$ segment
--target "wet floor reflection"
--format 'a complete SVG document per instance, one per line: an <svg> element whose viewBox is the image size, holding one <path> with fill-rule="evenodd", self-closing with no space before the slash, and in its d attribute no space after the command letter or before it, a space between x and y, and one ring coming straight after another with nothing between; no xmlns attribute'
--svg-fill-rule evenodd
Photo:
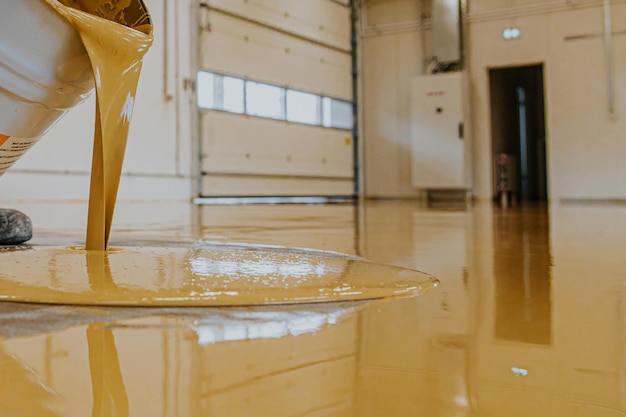
<svg viewBox="0 0 626 417"><path fill-rule="evenodd" d="M56 417L64 415L53 410L57 394L52 391L50 387L45 384L40 375L26 363L0 346L0 366L3 376L0 380L0 409L3 415L17 417L39 416L44 417Z"/></svg>
<svg viewBox="0 0 626 417"><path fill-rule="evenodd" d="M14 388L1 392L26 401L15 404L8 397L1 404L3 415L119 416L204 416L303 416L319 412L342 415L352 409L357 367L358 316L364 304L352 302L318 305L216 310L194 309L187 314L159 311L158 316L79 325L51 334L38 334L2 342L0 385ZM48 374L48 381L44 383L43 374Z"/></svg>
<svg viewBox="0 0 626 417"><path fill-rule="evenodd" d="M588 206L514 207L504 211L481 203L461 210L420 207L416 202L378 202L359 207L337 206L314 217L314 208L282 207L275 214L272 207L233 208L217 217L213 207L206 214L211 219L203 234L210 241L222 234L231 240L357 252L378 263L428 271L441 279L440 287L418 298L374 303L192 309L75 308L0 304L0 415L90 416L118 415L168 417L183 416L415 417L501 416L514 417L623 417L626 413L626 272L624 265L626 206Z"/></svg>
<svg viewBox="0 0 626 417"><path fill-rule="evenodd" d="M497 339L545 345L551 345L552 341L551 269L551 251L549 239L549 214L546 206L524 207L515 210L496 210L494 214L494 269L496 300L495 334Z"/></svg>
<svg viewBox="0 0 626 417"><path fill-rule="evenodd" d="M114 416L127 417L129 413L129 401L120 366L119 357L112 329L103 329L98 323L87 326L86 333L89 361L89 368L91 376L92 398L93 398L92 417L101 417Z"/></svg>

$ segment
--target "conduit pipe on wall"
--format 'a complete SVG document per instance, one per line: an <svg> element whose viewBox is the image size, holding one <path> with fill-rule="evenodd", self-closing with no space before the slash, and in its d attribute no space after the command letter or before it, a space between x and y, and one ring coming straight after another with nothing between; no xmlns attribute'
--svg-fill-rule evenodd
<svg viewBox="0 0 626 417"><path fill-rule="evenodd" d="M170 95L176 98L175 107L175 134L176 138L175 159L175 171L177 176L182 176L181 163L182 152L181 113L181 107L185 101L184 100L181 91L182 86L180 74L180 65L181 61L180 54L180 47L181 43L180 38L180 20L179 11L181 7L179 2L175 2L174 14L173 15L174 23L173 30L174 34L173 38L174 42L174 88Z"/></svg>
<svg viewBox="0 0 626 417"><path fill-rule="evenodd" d="M173 99L173 95L171 91L170 80L170 60L169 41L170 26L169 15L170 13L168 0L163 0L163 70L163 94L165 102Z"/></svg>
<svg viewBox="0 0 626 417"><path fill-rule="evenodd" d="M469 44L468 37L468 29L467 25L468 17L468 0L459 0L460 14L460 19L459 23L460 27L460 69L462 70L467 69L468 61L469 63L467 45Z"/></svg>
<svg viewBox="0 0 626 417"><path fill-rule="evenodd" d="M615 100L614 83L613 60L612 31L611 0L603 0L604 18L604 36L605 58L605 65L607 89L608 112L612 116L615 112Z"/></svg>

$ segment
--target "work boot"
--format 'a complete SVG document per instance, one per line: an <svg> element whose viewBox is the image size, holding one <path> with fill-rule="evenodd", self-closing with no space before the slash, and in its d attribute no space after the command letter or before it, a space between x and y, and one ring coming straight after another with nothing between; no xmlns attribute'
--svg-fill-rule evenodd
<svg viewBox="0 0 626 417"><path fill-rule="evenodd" d="M20 211L9 209L0 209L0 245L17 245L26 242L32 238L32 223L29 217Z"/></svg>

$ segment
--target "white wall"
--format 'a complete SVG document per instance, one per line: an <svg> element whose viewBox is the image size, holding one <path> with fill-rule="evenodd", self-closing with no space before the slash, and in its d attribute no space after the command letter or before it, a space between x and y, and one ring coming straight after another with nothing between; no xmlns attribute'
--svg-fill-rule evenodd
<svg viewBox="0 0 626 417"><path fill-rule="evenodd" d="M191 24L191 0L147 0L146 4L153 18L155 37L154 44L146 57L138 89L137 98L130 130L119 199L136 198L189 199L192 195L192 134L191 111L196 108L191 91L183 89L183 78L196 78L191 65L193 51L191 37L196 26ZM88 193L95 106L94 96L70 112L30 151L0 180L0 200L87 199Z"/></svg>
<svg viewBox="0 0 626 417"><path fill-rule="evenodd" d="M497 0L474 0L469 2L468 52L471 89L474 193L479 198L491 198L491 145L488 68L544 63L545 68L546 120L549 194L551 198L602 199L625 199L626 195L626 121L624 115L626 99L626 37L619 34L626 29L626 4L622 1L613 1L616 113L613 117L608 114L602 33L603 25L601 1L513 1L504 6ZM397 197L416 195L410 186L410 163L407 154L409 144L408 89L410 77L422 73L422 59L429 56L429 32L420 27L419 4L402 0L370 2L363 35L364 101L365 190L368 195ZM504 41L501 36L502 30L513 25L522 29L522 37L515 41ZM593 35L586 39L569 41L564 38L574 35Z"/></svg>
<svg viewBox="0 0 626 417"><path fill-rule="evenodd" d="M362 35L361 47L362 59L362 95L361 106L362 124L361 141L363 149L364 179L364 193L370 197L404 197L417 196L418 192L411 186L410 109L410 80L416 75L421 74L423 56L420 23L421 4L417 1L396 0L369 2L365 8L361 23Z"/></svg>
<svg viewBox="0 0 626 417"><path fill-rule="evenodd" d="M510 25L512 13L504 13L493 19L487 10L483 14L473 13L470 28L470 68L474 90L473 102L475 123L474 135L476 147L474 151L476 192L479 197L489 197L491 181L489 167L490 136L488 82L488 68L533 63L545 63L545 79L548 174L548 190L551 198L626 198L626 119L624 115L626 108L626 62L624 55L626 40L623 36L614 36L616 116L610 116L607 109L607 95L602 33L603 29L603 14L600 2L594 2L594 7L561 7L550 13L543 12L555 2L548 2L543 6L519 8L514 24L522 30L523 36L517 41L505 42L500 35L503 28ZM626 28L626 5L613 4L613 29L618 33ZM564 38L574 35L594 35L588 39L569 41Z"/></svg>

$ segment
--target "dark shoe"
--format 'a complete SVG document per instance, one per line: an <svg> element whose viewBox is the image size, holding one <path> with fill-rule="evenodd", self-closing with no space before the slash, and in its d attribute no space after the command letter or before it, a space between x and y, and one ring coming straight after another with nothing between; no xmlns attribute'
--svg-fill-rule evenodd
<svg viewBox="0 0 626 417"><path fill-rule="evenodd" d="M8 209L0 209L0 245L17 245L26 242L32 238L32 223L29 217L20 211Z"/></svg>

